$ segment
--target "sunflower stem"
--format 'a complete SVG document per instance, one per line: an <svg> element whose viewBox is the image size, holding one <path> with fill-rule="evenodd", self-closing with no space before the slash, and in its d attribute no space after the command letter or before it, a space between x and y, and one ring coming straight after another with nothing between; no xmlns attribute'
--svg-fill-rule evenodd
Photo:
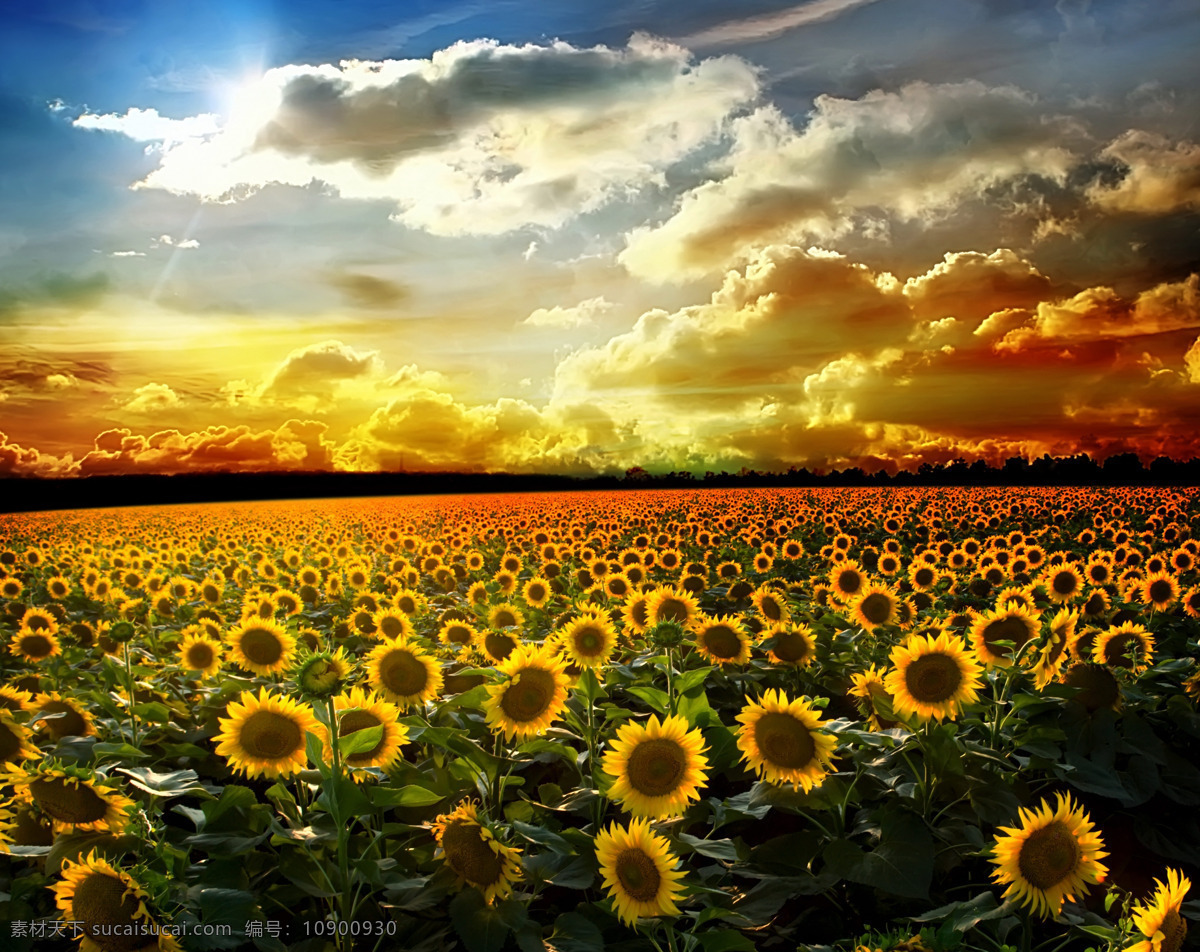
<svg viewBox="0 0 1200 952"><path fill-rule="evenodd" d="M337 720L332 698L326 698L324 704L333 769L327 788L330 810L337 826L337 858L339 874L339 890L337 900L336 922L348 921L346 917L353 905L350 882L348 845L349 837L349 818L342 818L338 802L337 790L343 779ZM350 935L338 933L336 948L349 952L352 946Z"/></svg>
<svg viewBox="0 0 1200 952"><path fill-rule="evenodd" d="M128 708L131 736L131 747L139 747L139 737L137 717L134 707L136 702L131 660L131 644L128 642L123 645L124 653L126 680L126 689L128 693Z"/></svg>
<svg viewBox="0 0 1200 952"><path fill-rule="evenodd" d="M677 707L675 696L673 690L673 653L669 646L664 648L667 663L666 669L668 704L668 711L671 716L675 715Z"/></svg>

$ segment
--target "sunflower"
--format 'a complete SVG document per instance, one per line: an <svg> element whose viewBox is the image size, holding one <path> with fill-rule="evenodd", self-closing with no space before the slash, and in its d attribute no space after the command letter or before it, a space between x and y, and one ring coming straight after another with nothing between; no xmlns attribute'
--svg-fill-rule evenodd
<svg viewBox="0 0 1200 952"><path fill-rule="evenodd" d="M1032 668L1037 689L1042 689L1059 675L1063 663L1069 655L1068 644L1075 631L1079 613L1075 610L1061 608L1049 624L1049 631L1043 640L1044 642L1035 654L1036 659Z"/></svg>
<svg viewBox="0 0 1200 952"><path fill-rule="evenodd" d="M1167 883L1154 879L1157 888L1149 903L1136 903L1132 911L1134 924L1145 938L1129 947L1125 952L1180 952L1187 933L1187 925L1181 916L1180 909L1192 883L1179 870L1167 869Z"/></svg>
<svg viewBox="0 0 1200 952"><path fill-rule="evenodd" d="M764 630L761 635L762 642L773 645L768 649L769 657L774 664L797 667L807 667L815 660L816 646L813 632L809 626L796 623L774 625Z"/></svg>
<svg viewBox="0 0 1200 952"><path fill-rule="evenodd" d="M969 636L979 661L989 667L1010 665L1014 651L1019 654L1026 643L1038 636L1039 626L1037 615L1024 608L1012 606L995 608L980 616L970 628ZM997 642L1012 642L1012 647L1004 646Z"/></svg>
<svg viewBox="0 0 1200 952"><path fill-rule="evenodd" d="M415 634L412 624L407 614L396 608L379 608L371 616L374 627L373 634L380 635L389 641L394 641L398 639L409 639Z"/></svg>
<svg viewBox="0 0 1200 952"><path fill-rule="evenodd" d="M78 860L65 860L61 869L62 881L53 886L57 907L81 939L80 952L178 952L180 947L170 934L159 927L147 906L148 895L131 875L114 867L94 850Z"/></svg>
<svg viewBox="0 0 1200 952"><path fill-rule="evenodd" d="M790 618L790 610L781 593L771 588L767 584L763 584L753 591L750 596L752 603L759 614L768 624L786 623Z"/></svg>
<svg viewBox="0 0 1200 952"><path fill-rule="evenodd" d="M1154 610L1163 611L1168 609L1178 601L1180 594L1180 587L1176 578L1172 573L1165 571L1159 571L1148 576L1141 584L1138 590L1138 594L1142 603L1151 606Z"/></svg>
<svg viewBox="0 0 1200 952"><path fill-rule="evenodd" d="M0 711L23 712L33 710L33 696L31 692L7 685L0 685Z"/></svg>
<svg viewBox="0 0 1200 952"><path fill-rule="evenodd" d="M423 703L438 696L443 686L444 681L440 666L435 658L423 651L418 645L402 641L380 644L365 657L369 684L388 700L405 707Z"/></svg>
<svg viewBox="0 0 1200 952"><path fill-rule="evenodd" d="M96 730L92 715L74 700L65 698L57 692L46 692L38 696L35 716L46 715L62 715L37 722L39 730L44 728L54 740L58 741L67 736L95 736Z"/></svg>
<svg viewBox="0 0 1200 952"><path fill-rule="evenodd" d="M441 642L455 651L470 650L477 645L480 635L477 629L465 621L458 619L452 619L444 622L438 632L438 637Z"/></svg>
<svg viewBox="0 0 1200 952"><path fill-rule="evenodd" d="M750 637L743 622L736 616L730 615L713 617L701 612L696 618L693 627L695 649L707 662L714 664L745 664L751 659Z"/></svg>
<svg viewBox="0 0 1200 952"><path fill-rule="evenodd" d="M867 581L866 575L862 567L857 561L848 559L836 567L830 574L829 584L833 591L834 596L840 600L845 601L858 594Z"/></svg>
<svg viewBox="0 0 1200 952"><path fill-rule="evenodd" d="M23 625L12 636L9 643L10 652L27 661L35 663L49 657L61 655L61 647L57 635L52 631L41 629L32 629Z"/></svg>
<svg viewBox="0 0 1200 952"><path fill-rule="evenodd" d="M1073 565L1065 564L1049 568L1045 574L1043 580L1047 595L1052 602L1059 604L1064 604L1071 601L1081 594L1084 588L1084 580L1082 574Z"/></svg>
<svg viewBox="0 0 1200 952"><path fill-rule="evenodd" d="M523 613L516 607L508 603L500 603L490 610L487 617L488 625L493 628L520 628L524 623L525 619Z"/></svg>
<svg viewBox="0 0 1200 952"><path fill-rule="evenodd" d="M704 754L704 739L698 728L690 730L683 717L671 716L661 721L653 714L646 724L626 723L621 726L602 764L602 771L616 778L608 792L609 797L635 816L659 818L677 815L683 812L689 801L699 798L699 789L706 785L708 761Z"/></svg>
<svg viewBox="0 0 1200 952"><path fill-rule="evenodd" d="M568 679L566 673L566 660L543 648L532 646L516 647L508 657L497 665L497 669L508 678L503 682L488 688L488 698L484 705L486 721L493 731L504 734L510 741L515 737L524 741L545 730L562 713L568 693Z"/></svg>
<svg viewBox="0 0 1200 952"><path fill-rule="evenodd" d="M1144 626L1129 621L1119 625L1111 626L1108 630L1097 635L1092 653L1094 662L1111 666L1117 666L1131 669L1135 673L1139 673L1147 668L1154 655L1154 638Z"/></svg>
<svg viewBox="0 0 1200 952"><path fill-rule="evenodd" d="M291 664L296 648L295 638L284 628L273 621L264 619L259 620L251 619L230 631L228 638L234 662L244 669L263 676L281 673Z"/></svg>
<svg viewBox="0 0 1200 952"><path fill-rule="evenodd" d="M239 701L228 704L229 717L219 719L220 732L214 739L217 743L216 753L227 758L232 768L252 778L259 776L277 778L289 776L305 768L307 762L305 734L311 732L325 739L325 728L318 723L311 709L292 698L268 694L265 688L261 688L257 697L250 691L242 691Z"/></svg>
<svg viewBox="0 0 1200 952"><path fill-rule="evenodd" d="M956 718L963 705L972 703L978 698L980 665L973 661L958 637L949 632L935 637L916 636L892 649L890 658L893 668L885 678L885 688L893 698L894 709L901 715L913 715L923 722L932 719Z"/></svg>
<svg viewBox="0 0 1200 952"><path fill-rule="evenodd" d="M337 716L339 739L357 731L379 726L383 729L379 740L372 748L347 755L344 762L356 774L366 768L376 767L386 771L400 758L400 747L408 741L408 729L398 721L402 715L400 709L379 696L360 687L354 687L347 693L334 697L334 705Z"/></svg>
<svg viewBox="0 0 1200 952"><path fill-rule="evenodd" d="M759 700L749 702L736 718L742 725L737 732L737 742L743 758L765 781L800 786L806 793L821 782L830 768L832 754L836 746L835 737L823 731L824 723L810 702L804 698L789 700L781 690L768 689Z"/></svg>
<svg viewBox="0 0 1200 952"><path fill-rule="evenodd" d="M56 634L58 627L57 620L54 614L46 610L37 608L28 608L22 615L19 621L20 628L42 633Z"/></svg>
<svg viewBox="0 0 1200 952"><path fill-rule="evenodd" d="M675 903L682 893L679 883L685 873L673 870L678 860L670 853L668 839L651 831L648 819L634 819L624 829L615 823L595 836L596 855L604 885L612 899L620 921L628 926L636 926L638 918L665 915L676 916L680 913Z"/></svg>
<svg viewBox="0 0 1200 952"><path fill-rule="evenodd" d="M699 603L696 596L689 591L666 587L655 590L647 598L646 603L647 627L652 627L664 621L673 621L688 629L695 621L700 613Z"/></svg>
<svg viewBox="0 0 1200 952"><path fill-rule="evenodd" d="M890 710L895 703L885 686L885 670L873 665L864 671L852 674L849 695L860 699L858 705L860 711L867 721L870 730L877 731L904 728L899 722L884 718L880 715L876 706L876 700L886 701Z"/></svg>
<svg viewBox="0 0 1200 952"><path fill-rule="evenodd" d="M1045 919L1055 916L1061 911L1064 901L1082 898L1086 886L1103 881L1108 869L1098 861L1109 854L1103 850L1104 844L1081 806L1075 805L1070 796L1058 793L1056 809L1043 799L1040 810L1020 809L1021 827L1000 827L1003 835L996 838L991 861L998 867L991 876L999 884L1008 884L1003 897L1019 900Z"/></svg>
<svg viewBox="0 0 1200 952"><path fill-rule="evenodd" d="M29 732L24 726L16 722L9 711L4 710L0 712L0 763L15 763L29 759L39 759L43 753L29 741Z"/></svg>
<svg viewBox="0 0 1200 952"><path fill-rule="evenodd" d="M890 586L878 583L868 583L861 587L858 594L851 599L848 606L852 612L853 620L867 631L873 631L897 621L899 600Z"/></svg>
<svg viewBox="0 0 1200 952"><path fill-rule="evenodd" d="M557 638L567 656L573 663L582 667L602 667L609 659L616 645L616 632L611 620L606 614L593 610L585 612L565 625L558 633Z"/></svg>
<svg viewBox="0 0 1200 952"><path fill-rule="evenodd" d="M28 769L17 767L0 776L15 788L16 794L25 802L35 805L52 823L57 832L82 832L103 831L121 833L129 822L129 811L134 805L134 801L120 794L105 777L88 768L76 766L65 766L52 761L47 761Z"/></svg>
<svg viewBox="0 0 1200 952"><path fill-rule="evenodd" d="M521 643L519 632L515 629L501 631L494 631L490 630L484 633L478 644L484 656L496 665L506 660Z"/></svg>
<svg viewBox="0 0 1200 952"><path fill-rule="evenodd" d="M505 899L511 892L513 883L522 877L519 861L519 850L501 844L490 830L479 823L475 804L463 801L452 813L437 816L432 826L437 844L442 851L446 864L456 875L460 883L468 884L480 890L489 904L496 898Z"/></svg>
<svg viewBox="0 0 1200 952"><path fill-rule="evenodd" d="M213 677L220 670L222 647L221 643L198 633L186 633L183 638L178 649L179 664L183 669L198 671L202 680Z"/></svg>
<svg viewBox="0 0 1200 952"><path fill-rule="evenodd" d="M552 591L547 580L540 576L535 576L525 583L522 590L523 598L528 605L535 608L543 607L552 595Z"/></svg>
<svg viewBox="0 0 1200 952"><path fill-rule="evenodd" d="M648 629L650 622L647 606L651 592L635 591L628 596L621 607L621 616L626 630L635 634L644 634Z"/></svg>

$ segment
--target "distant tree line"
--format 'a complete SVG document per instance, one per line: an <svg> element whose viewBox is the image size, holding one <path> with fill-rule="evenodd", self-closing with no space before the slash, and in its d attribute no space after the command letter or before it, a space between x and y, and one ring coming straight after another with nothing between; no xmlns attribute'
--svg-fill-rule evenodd
<svg viewBox="0 0 1200 952"><path fill-rule="evenodd" d="M1110 456L1100 463L1083 454L1068 457L1010 458L997 468L981 460L968 463L962 458L939 464L923 463L916 471L871 472L855 467L827 472L794 467L784 472L766 472L744 468L735 473L710 471L699 477L686 470L654 474L641 467L631 467L621 476L532 475L500 473L233 473L101 476L49 480L28 478L0 478L0 512L8 512L198 502L409 495L663 488L736 487L1007 486L1200 485L1200 460L1179 461L1162 456L1145 466L1134 453Z"/></svg>

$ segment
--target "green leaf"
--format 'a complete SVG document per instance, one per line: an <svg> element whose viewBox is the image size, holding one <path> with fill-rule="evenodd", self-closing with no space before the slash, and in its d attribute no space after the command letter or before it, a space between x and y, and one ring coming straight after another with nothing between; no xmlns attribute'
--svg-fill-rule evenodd
<svg viewBox="0 0 1200 952"><path fill-rule="evenodd" d="M575 690L580 698L588 705L594 705L598 700L609 696L596 676L594 669L587 667L581 675L575 686Z"/></svg>
<svg viewBox="0 0 1200 952"><path fill-rule="evenodd" d="M462 941L468 952L501 952L510 929L500 911L487 903L482 893L474 887L462 890L449 904L450 919L456 933Z"/></svg>
<svg viewBox="0 0 1200 952"><path fill-rule="evenodd" d="M740 759L741 753L738 747L736 737L729 728L721 724L716 724L702 729L702 734L707 744L708 748L706 755L712 771L721 772L733 766Z"/></svg>
<svg viewBox="0 0 1200 952"><path fill-rule="evenodd" d="M706 932L697 936L704 952L755 952L756 946L748 937L739 932L727 929Z"/></svg>
<svg viewBox="0 0 1200 952"><path fill-rule="evenodd" d="M578 912L568 912L559 916L555 921L555 926L551 944L560 952L604 952L605 944L601 931L597 925Z"/></svg>
<svg viewBox="0 0 1200 952"><path fill-rule="evenodd" d="M147 702L134 705L133 712L138 718L152 723L169 724L171 720L171 711L167 706L159 702Z"/></svg>
<svg viewBox="0 0 1200 952"><path fill-rule="evenodd" d="M338 738L338 749L343 758L375 749L381 741L383 736L383 724L377 724L369 727L354 731Z"/></svg>
<svg viewBox="0 0 1200 952"><path fill-rule="evenodd" d="M931 836L923 820L915 815L892 809L882 816L879 844L875 850L866 852L846 839L835 840L823 851L827 870L843 879L871 886L895 895L921 899L927 898L933 869L934 848Z"/></svg>
<svg viewBox="0 0 1200 952"><path fill-rule="evenodd" d="M731 839L708 840L682 833L676 834L676 839L690 847L698 854L712 858L731 862L735 862L739 859L737 847Z"/></svg>
<svg viewBox="0 0 1200 952"><path fill-rule="evenodd" d="M444 795L417 785L407 785L398 788L386 786L375 787L370 794L370 799L375 806L380 808L403 807L422 807L431 805L445 799Z"/></svg>
<svg viewBox="0 0 1200 952"><path fill-rule="evenodd" d="M678 694L685 694L705 684L709 675L713 670L713 666L708 666L690 670L683 673L673 682L673 686Z"/></svg>
<svg viewBox="0 0 1200 952"><path fill-rule="evenodd" d="M515 820L513 827L519 834L530 841L546 847L559 854L571 854L575 852L573 848L567 841L557 834L543 827Z"/></svg>
<svg viewBox="0 0 1200 952"><path fill-rule="evenodd" d="M165 773L160 773L144 767L130 767L128 768L117 768L117 772L127 775L130 779L130 783L135 787L154 796L167 797L198 793L209 797L208 791L199 784L197 772L190 770L182 770Z"/></svg>
<svg viewBox="0 0 1200 952"><path fill-rule="evenodd" d="M150 754L123 742L117 743L107 742L95 743L91 751L97 759L111 757L122 760L130 760L135 761L149 758Z"/></svg>
<svg viewBox="0 0 1200 952"><path fill-rule="evenodd" d="M682 717L692 726L704 726L720 722L720 718L710 705L708 698L703 688L698 687L688 692L680 695L677 700L676 709L677 714Z"/></svg>
<svg viewBox="0 0 1200 952"><path fill-rule="evenodd" d="M666 692L654 687L639 685L627 687L628 692L643 701L659 713L665 715L669 709L669 696Z"/></svg>
<svg viewBox="0 0 1200 952"><path fill-rule="evenodd" d="M324 759L324 743L320 736L310 731L306 735L306 756L309 763L315 765L320 771L323 777L329 776L330 770Z"/></svg>

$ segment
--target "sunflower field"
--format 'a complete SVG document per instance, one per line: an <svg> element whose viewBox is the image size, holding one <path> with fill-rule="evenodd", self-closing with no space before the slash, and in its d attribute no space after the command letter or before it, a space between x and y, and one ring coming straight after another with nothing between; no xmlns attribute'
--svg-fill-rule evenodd
<svg viewBox="0 0 1200 952"><path fill-rule="evenodd" d="M400 498L132 508L0 516L0 912L5 950L441 950L538 952L796 950L1179 952L1200 904L1189 892L1200 861L1200 510L1193 489L691 490Z"/></svg>

